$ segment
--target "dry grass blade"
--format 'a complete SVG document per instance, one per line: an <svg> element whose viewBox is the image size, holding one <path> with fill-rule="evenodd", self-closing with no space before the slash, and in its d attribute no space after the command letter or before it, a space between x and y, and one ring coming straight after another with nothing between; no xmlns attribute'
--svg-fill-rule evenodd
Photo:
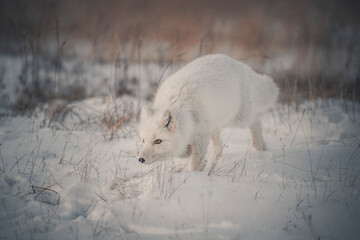
<svg viewBox="0 0 360 240"><path fill-rule="evenodd" d="M60 197L59 193L53 190L48 187L44 188L45 187L40 187L32 185L31 187L34 194L36 194L35 199L39 201L40 202L52 205L58 205L60 202Z"/></svg>
<svg viewBox="0 0 360 240"><path fill-rule="evenodd" d="M114 136L114 134L117 130L121 129L127 121L131 120L134 115L133 112L132 103L127 101L121 102L120 106L117 102L115 98L111 97L106 106L106 109L102 117L101 122L105 125L107 130L110 134L107 138L104 134L104 138L108 140L112 140ZM119 110L121 110L120 114Z"/></svg>

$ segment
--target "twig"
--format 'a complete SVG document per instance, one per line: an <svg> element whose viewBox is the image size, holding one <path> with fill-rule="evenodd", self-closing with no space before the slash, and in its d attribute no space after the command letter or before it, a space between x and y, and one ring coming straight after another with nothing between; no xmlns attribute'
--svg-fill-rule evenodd
<svg viewBox="0 0 360 240"><path fill-rule="evenodd" d="M156 87L156 89L159 85L161 81L164 74L168 68L174 61L175 59L180 57L185 54L187 53L185 52L181 52L183 53L180 53L172 58L167 64L164 70L160 76L157 82Z"/></svg>
<svg viewBox="0 0 360 240"><path fill-rule="evenodd" d="M295 133L294 137L290 146L291 149L292 147L294 142L297 135L297 133L299 129L300 125L301 127L302 120L304 116L305 112L305 110L304 108L302 115L298 126L295 132Z"/></svg>
<svg viewBox="0 0 360 240"><path fill-rule="evenodd" d="M0 149L0 156L2 161L3 169L2 170L4 174L5 172L6 168L5 170L5 165L4 160ZM0 145L1 147L1 143Z"/></svg>
<svg viewBox="0 0 360 240"><path fill-rule="evenodd" d="M313 185L315 193L315 197L317 196L317 192L315 180L315 176L313 171L312 160L310 150L309 144L307 140L307 139L302 123L302 122L300 119L300 124L305 140L308 152L309 161L310 169L312 180ZM303 116L304 115L305 109L303 112ZM297 116L299 117L297 113L296 111Z"/></svg>

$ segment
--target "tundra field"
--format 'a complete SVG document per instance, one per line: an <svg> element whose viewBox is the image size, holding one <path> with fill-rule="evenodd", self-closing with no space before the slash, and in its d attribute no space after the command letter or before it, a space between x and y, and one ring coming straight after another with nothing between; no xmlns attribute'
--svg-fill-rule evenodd
<svg viewBox="0 0 360 240"><path fill-rule="evenodd" d="M75 62L65 62L61 69L62 88L57 90L60 95L65 92L94 96L81 100L64 100L60 97L34 107L31 112L15 113L8 108L9 104L21 107L24 102L19 101L19 92L25 96L27 92L17 86L13 79L32 73L24 72L23 59L3 56L1 62L4 69L1 80L0 145L0 239L265 239L314 239L318 240L358 239L360 232L360 103L341 99L310 99L298 104L279 101L272 110L261 116L267 150L259 152L252 145L250 131L246 129L222 129L221 134L224 144L221 157L213 162L208 162L203 172L188 171L189 159L173 159L149 165L140 164L138 159L141 143L138 133L139 122L138 115L141 106L149 103L157 83L179 67L150 64L142 66L130 65L126 73L128 81L120 88L115 83L116 75L125 74L112 65L82 65ZM46 80L47 73L40 70L38 75ZM90 74L94 81L88 81L85 73ZM83 71L83 78L73 77ZM42 89L46 98L46 85ZM134 76L144 80L139 83ZM77 86L87 86L80 90Z"/></svg>

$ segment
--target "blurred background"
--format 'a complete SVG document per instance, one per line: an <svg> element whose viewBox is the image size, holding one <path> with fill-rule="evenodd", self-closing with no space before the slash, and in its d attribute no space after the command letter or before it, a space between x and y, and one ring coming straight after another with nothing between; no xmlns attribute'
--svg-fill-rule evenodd
<svg viewBox="0 0 360 240"><path fill-rule="evenodd" d="M0 82L1 106L10 107L17 109L30 109L42 102L52 99L61 98L73 101L87 97L113 94L117 96L130 95L149 100L161 80L186 63L200 56L211 53L223 53L247 63L259 72L271 75L281 88L281 102L296 103L317 98L339 98L360 101L360 1L310 0L245 1L241 0L104 0L100 1L90 0L2 0L1 4L0 39Z"/></svg>

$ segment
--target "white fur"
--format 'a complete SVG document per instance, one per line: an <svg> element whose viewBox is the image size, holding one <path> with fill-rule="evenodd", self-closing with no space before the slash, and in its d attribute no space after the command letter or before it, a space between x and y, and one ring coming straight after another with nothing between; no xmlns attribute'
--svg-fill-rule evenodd
<svg viewBox="0 0 360 240"><path fill-rule="evenodd" d="M262 151L265 147L262 135L261 124L258 118L258 114L271 108L277 99L279 91L271 77L259 74L252 70L248 65L221 54L203 56L193 61L168 78L158 89L151 111L145 105L142 110L141 118L140 135L145 143L139 157L145 159L145 163L150 163L172 157L187 156L191 153L192 157L191 170L201 170L205 165L204 156L211 137L213 144L213 153L215 157L221 154L222 142L219 136L219 130L224 127L249 127L251 131L255 148ZM153 144L156 139L163 140L161 144Z"/></svg>

